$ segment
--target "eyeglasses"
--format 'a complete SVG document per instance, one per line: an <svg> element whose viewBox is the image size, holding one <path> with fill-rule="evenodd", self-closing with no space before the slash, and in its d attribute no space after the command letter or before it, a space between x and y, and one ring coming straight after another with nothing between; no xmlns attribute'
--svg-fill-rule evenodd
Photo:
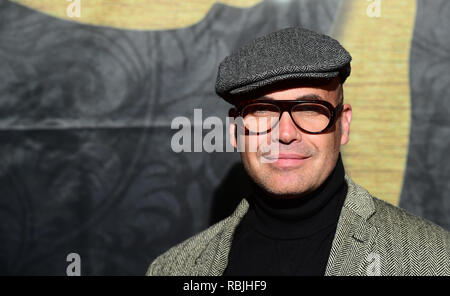
<svg viewBox="0 0 450 296"><path fill-rule="evenodd" d="M253 134L258 134L268 132L277 125L284 111L288 111L296 126L305 133L314 134L319 134L325 132L333 126L343 108L342 102L335 107L330 102L319 100L256 100L249 102L245 102L237 106L237 115L242 117L246 130Z"/></svg>

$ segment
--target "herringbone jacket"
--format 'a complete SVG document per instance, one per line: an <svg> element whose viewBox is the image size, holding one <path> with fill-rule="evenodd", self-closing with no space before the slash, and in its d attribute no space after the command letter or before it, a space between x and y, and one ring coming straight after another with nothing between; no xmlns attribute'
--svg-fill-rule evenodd
<svg viewBox="0 0 450 296"><path fill-rule="evenodd" d="M348 191L340 216L328 261L325 275L418 275L450 275L450 233L433 223L410 214L373 196L346 176ZM215 276L222 275L227 265L230 250L234 231L248 209L249 203L244 198L232 215L198 234L173 247L155 259L148 268L147 275L208 275Z"/></svg>

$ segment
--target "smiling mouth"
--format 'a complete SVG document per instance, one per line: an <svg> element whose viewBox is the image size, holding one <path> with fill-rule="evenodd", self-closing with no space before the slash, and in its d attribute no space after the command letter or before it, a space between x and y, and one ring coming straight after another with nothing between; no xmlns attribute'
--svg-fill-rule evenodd
<svg viewBox="0 0 450 296"><path fill-rule="evenodd" d="M297 167L301 165L311 157L309 156L305 156L297 154L285 153L281 153L278 155L273 155L263 156L264 162L268 163L273 166L275 167L282 168L290 168Z"/></svg>

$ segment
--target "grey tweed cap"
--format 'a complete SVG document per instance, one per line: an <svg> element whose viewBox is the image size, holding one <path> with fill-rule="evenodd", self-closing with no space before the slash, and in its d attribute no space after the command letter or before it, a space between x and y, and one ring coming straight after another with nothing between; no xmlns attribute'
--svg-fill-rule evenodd
<svg viewBox="0 0 450 296"><path fill-rule="evenodd" d="M262 89L280 82L294 82L300 79L330 79L339 76L342 84L350 74L351 69L350 64L351 56L340 44L337 40L325 35L299 27L293 27L280 30L258 38L237 49L220 63L216 83L216 93L230 103L235 104Z"/></svg>

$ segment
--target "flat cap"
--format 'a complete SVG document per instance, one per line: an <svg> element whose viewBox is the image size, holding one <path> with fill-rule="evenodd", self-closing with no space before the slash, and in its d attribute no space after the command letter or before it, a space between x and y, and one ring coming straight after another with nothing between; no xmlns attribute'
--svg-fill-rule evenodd
<svg viewBox="0 0 450 296"><path fill-rule="evenodd" d="M325 35L299 27L293 27L280 30L258 38L237 49L220 63L216 83L216 93L230 103L235 104L259 89L270 86L279 82L294 81L300 79L330 79L339 76L342 84L350 74L350 66L351 56L340 44L337 40Z"/></svg>

